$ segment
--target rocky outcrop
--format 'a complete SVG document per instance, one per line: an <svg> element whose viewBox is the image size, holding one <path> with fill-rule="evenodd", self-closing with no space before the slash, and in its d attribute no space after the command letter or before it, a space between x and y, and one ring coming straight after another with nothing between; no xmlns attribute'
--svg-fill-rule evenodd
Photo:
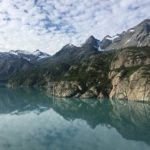
<svg viewBox="0 0 150 150"><path fill-rule="evenodd" d="M112 60L110 67L109 79L111 80L112 86L113 87L109 95L110 98L117 99L123 99L141 101L150 101L150 51L149 47L145 47L141 48L128 48L117 51L113 59Z"/></svg>
<svg viewBox="0 0 150 150"><path fill-rule="evenodd" d="M144 66L146 67L141 67L128 76L127 74L125 77L123 77L121 72L117 73L112 79L112 83L113 87L109 96L114 99L125 99L129 100L144 101L150 101L150 67L148 66Z"/></svg>
<svg viewBox="0 0 150 150"><path fill-rule="evenodd" d="M47 87L46 85L47 93L47 94L52 95L59 97L72 97L84 99L89 98L97 98L102 99L107 97L108 96L104 94L102 90L97 86L91 86L87 84L88 85L83 85L80 83L76 81L62 81L58 82L48 82Z"/></svg>
<svg viewBox="0 0 150 150"><path fill-rule="evenodd" d="M82 94L79 94L82 92L82 88L78 82L74 81L62 81L58 82L48 82L48 84L46 88L47 89L47 93L60 97L78 97Z"/></svg>
<svg viewBox="0 0 150 150"><path fill-rule="evenodd" d="M122 67L133 67L146 65L150 64L150 48L146 47L141 48L133 47L132 48L128 48L117 51L111 63L110 70L113 70L118 69Z"/></svg>

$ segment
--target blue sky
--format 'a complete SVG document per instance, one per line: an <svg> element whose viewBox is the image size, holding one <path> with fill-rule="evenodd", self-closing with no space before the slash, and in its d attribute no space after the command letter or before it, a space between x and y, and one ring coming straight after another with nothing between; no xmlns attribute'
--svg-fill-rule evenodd
<svg viewBox="0 0 150 150"><path fill-rule="evenodd" d="M101 39L106 35L114 35L123 31L137 24L143 20L150 17L150 0L0 0L0 51L6 51L12 49L20 49L32 51L39 49L48 53L53 54L57 51L61 49L62 46L68 43L79 45L85 41L90 35L94 35L96 38Z"/></svg>

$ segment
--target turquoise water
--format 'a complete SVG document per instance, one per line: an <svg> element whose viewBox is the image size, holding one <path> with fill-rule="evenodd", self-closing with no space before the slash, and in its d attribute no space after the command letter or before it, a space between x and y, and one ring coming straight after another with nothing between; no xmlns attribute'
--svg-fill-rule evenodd
<svg viewBox="0 0 150 150"><path fill-rule="evenodd" d="M54 98L46 95L43 91L34 89L14 89L0 88L0 150L150 150L150 104L146 104L133 102L100 100L92 99L87 100Z"/></svg>

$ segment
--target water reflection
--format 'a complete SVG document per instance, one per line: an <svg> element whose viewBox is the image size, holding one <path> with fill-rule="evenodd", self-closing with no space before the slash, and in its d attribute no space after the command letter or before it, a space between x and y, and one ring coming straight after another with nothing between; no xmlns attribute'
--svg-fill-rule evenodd
<svg viewBox="0 0 150 150"><path fill-rule="evenodd" d="M77 149L81 150L104 149L150 149L150 104L133 102L101 100L101 101L94 99L83 100L75 99L65 99L50 97L47 96L43 91L34 89L14 89L0 88L0 149L5 150L5 149L12 150L25 150L29 149L34 150L44 150L50 149L55 150L60 149L64 150Z"/></svg>

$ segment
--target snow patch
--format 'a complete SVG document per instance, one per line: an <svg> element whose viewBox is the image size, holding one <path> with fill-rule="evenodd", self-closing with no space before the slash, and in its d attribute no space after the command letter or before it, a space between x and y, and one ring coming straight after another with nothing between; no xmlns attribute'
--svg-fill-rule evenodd
<svg viewBox="0 0 150 150"><path fill-rule="evenodd" d="M46 53L39 51L41 50L37 50L33 52L33 55L37 57L37 60L40 60L48 57L50 56Z"/></svg>
<svg viewBox="0 0 150 150"><path fill-rule="evenodd" d="M16 52L12 50L8 52L11 54L16 55L18 56L18 52L17 54Z"/></svg>
<svg viewBox="0 0 150 150"><path fill-rule="evenodd" d="M39 55L38 60L44 59L50 56L46 56L42 55L44 56L40 56Z"/></svg>
<svg viewBox="0 0 150 150"><path fill-rule="evenodd" d="M73 44L69 43L69 46L71 47L75 46Z"/></svg>
<svg viewBox="0 0 150 150"><path fill-rule="evenodd" d="M101 43L98 39L96 45L92 46L95 48L99 51L103 51L102 50L100 46L100 42Z"/></svg>
<svg viewBox="0 0 150 150"><path fill-rule="evenodd" d="M112 41L117 38L119 38L119 35L115 35L115 36L110 37L112 36L106 36L108 37L104 38Z"/></svg>
<svg viewBox="0 0 150 150"><path fill-rule="evenodd" d="M131 39L128 39L125 43L125 45L131 41Z"/></svg>
<svg viewBox="0 0 150 150"><path fill-rule="evenodd" d="M10 50L9 53L16 55L22 54L27 55L31 55L33 54L27 51L21 50Z"/></svg>
<svg viewBox="0 0 150 150"><path fill-rule="evenodd" d="M30 58L26 57L24 57L22 58L28 61L31 61Z"/></svg>
<svg viewBox="0 0 150 150"><path fill-rule="evenodd" d="M32 59L37 58L35 59L40 60L48 57L50 56L46 53L44 53L39 50L34 51L33 53L21 50L12 50L8 52L10 53L8 54L12 54L24 59L28 61L31 61L31 58L34 58Z"/></svg>
<svg viewBox="0 0 150 150"><path fill-rule="evenodd" d="M39 50L37 50L32 53L32 54L36 56L39 56L43 53Z"/></svg>
<svg viewBox="0 0 150 150"><path fill-rule="evenodd" d="M128 31L132 33L136 31L134 29L130 29L130 30Z"/></svg>

